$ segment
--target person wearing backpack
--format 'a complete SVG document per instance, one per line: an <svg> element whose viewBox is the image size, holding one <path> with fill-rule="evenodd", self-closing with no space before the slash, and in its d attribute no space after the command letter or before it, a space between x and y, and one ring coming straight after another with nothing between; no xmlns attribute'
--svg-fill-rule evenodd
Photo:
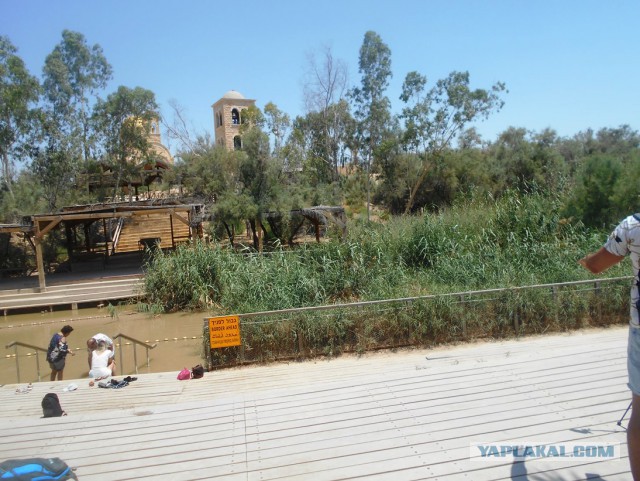
<svg viewBox="0 0 640 481"><path fill-rule="evenodd" d="M49 363L51 370L50 380L53 381L57 380L62 381L63 379L63 372L65 365L66 356L70 353L66 340L68 336L73 330L72 326L66 325L51 338L47 352L47 360ZM71 352L72 356L76 354Z"/></svg>

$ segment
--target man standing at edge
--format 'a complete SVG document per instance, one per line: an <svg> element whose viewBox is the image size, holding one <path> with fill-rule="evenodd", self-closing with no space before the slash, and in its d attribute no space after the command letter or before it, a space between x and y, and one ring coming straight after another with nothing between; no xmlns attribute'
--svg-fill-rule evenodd
<svg viewBox="0 0 640 481"><path fill-rule="evenodd" d="M627 440L631 472L635 481L640 481L640 317L639 313L640 305L640 214L634 214L623 220L613 231L603 246L597 252L589 254L577 262L594 274L598 274L618 263L627 256L631 257L633 272L635 277L630 296L630 325L629 329L627 365L628 371L628 385L632 393L632 410L627 432Z"/></svg>

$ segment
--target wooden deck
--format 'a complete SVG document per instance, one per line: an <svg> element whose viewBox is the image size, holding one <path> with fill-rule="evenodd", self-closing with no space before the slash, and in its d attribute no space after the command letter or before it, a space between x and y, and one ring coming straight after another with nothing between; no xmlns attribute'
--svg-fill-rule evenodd
<svg viewBox="0 0 640 481"><path fill-rule="evenodd" d="M0 387L2 434L0 438L0 459L58 456L74 467L80 480L289 480L423 480L592 480L621 481L630 479L625 433L617 424L631 400L626 385L626 327L533 338L409 351L226 370L207 373L201 380L176 381L177 372L142 375L127 387L118 390L89 387L87 379L37 383L29 393L16 394L17 384ZM562 461L544 460L490 463L469 459L469 443L544 441L556 443L621 443L621 459L605 461L578 458ZM68 417L41 419L40 401L46 392L57 392ZM71 381L80 386L73 392L61 391Z"/></svg>
<svg viewBox="0 0 640 481"><path fill-rule="evenodd" d="M47 287L45 292L41 292L38 286L38 279L34 276L0 280L0 313L5 316L23 310L46 309L50 310L56 307L75 309L80 305L87 305L112 302L134 299L140 296L143 289L143 276L142 269L138 266L127 266L120 268L114 268L110 270L100 270L93 272L56 274L47 276Z"/></svg>

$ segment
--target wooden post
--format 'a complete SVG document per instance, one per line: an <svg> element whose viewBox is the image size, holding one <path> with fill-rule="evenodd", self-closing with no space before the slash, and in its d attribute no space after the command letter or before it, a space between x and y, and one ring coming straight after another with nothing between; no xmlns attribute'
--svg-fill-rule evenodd
<svg viewBox="0 0 640 481"><path fill-rule="evenodd" d="M42 251L41 241L36 235L35 240L36 260L38 273L39 285L40 292L46 292L46 284L45 279L43 258Z"/></svg>

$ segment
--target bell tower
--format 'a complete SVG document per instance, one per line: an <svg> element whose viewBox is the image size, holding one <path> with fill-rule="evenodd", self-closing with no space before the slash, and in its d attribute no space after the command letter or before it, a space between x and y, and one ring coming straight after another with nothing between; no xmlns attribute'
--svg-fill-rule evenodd
<svg viewBox="0 0 640 481"><path fill-rule="evenodd" d="M242 148L242 141L240 133L240 126L242 122L242 111L255 104L255 100L247 99L240 93L231 89L219 100L212 105L214 120L214 129L216 145L224 146L229 150L238 150Z"/></svg>

